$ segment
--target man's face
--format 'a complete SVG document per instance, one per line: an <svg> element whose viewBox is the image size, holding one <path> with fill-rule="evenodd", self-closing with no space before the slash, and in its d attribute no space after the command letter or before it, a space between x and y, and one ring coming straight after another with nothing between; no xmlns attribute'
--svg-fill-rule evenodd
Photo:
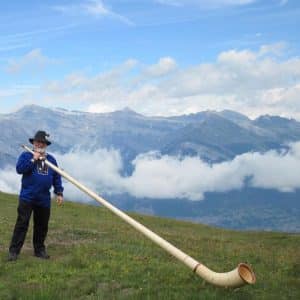
<svg viewBox="0 0 300 300"><path fill-rule="evenodd" d="M41 141L38 141L34 140L33 143L34 149L39 152L41 153L45 152L47 145L47 144Z"/></svg>

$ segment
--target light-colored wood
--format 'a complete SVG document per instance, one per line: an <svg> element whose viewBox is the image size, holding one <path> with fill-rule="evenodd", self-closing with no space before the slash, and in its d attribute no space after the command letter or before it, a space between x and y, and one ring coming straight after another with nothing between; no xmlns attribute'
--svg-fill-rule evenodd
<svg viewBox="0 0 300 300"><path fill-rule="evenodd" d="M170 243L143 225L132 218L86 187L64 171L45 159L45 163L51 168L88 195L107 208L126 222L165 250L182 262L188 267L205 280L210 283L217 286L236 288L248 284L254 284L256 280L255 275L250 266L243 263L239 264L237 268L229 272L223 273L218 273L211 270ZM22 147L33 154L33 150L23 144Z"/></svg>

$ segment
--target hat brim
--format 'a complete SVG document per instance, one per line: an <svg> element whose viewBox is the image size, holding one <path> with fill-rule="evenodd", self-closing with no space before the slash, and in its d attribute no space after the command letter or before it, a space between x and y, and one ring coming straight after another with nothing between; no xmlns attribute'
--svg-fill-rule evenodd
<svg viewBox="0 0 300 300"><path fill-rule="evenodd" d="M29 138L29 141L32 145L35 140L34 138L33 138ZM45 142L48 147L51 143L50 141L46 140L47 141L43 141L41 142Z"/></svg>

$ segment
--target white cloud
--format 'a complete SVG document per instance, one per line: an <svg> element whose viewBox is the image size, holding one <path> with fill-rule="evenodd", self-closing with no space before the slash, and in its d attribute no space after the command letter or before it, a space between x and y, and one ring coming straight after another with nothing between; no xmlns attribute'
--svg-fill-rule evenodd
<svg viewBox="0 0 300 300"><path fill-rule="evenodd" d="M221 109L225 107L243 112L251 116L256 116L265 110L272 114L280 114L299 118L300 111L296 109L292 109L283 99L273 106L269 107L269 103L264 96L270 91L276 89L293 90L300 82L300 58L292 58L280 61L273 57L274 52L279 51L280 46L276 45L274 47L270 46L263 46L256 52L248 50L236 51L238 50L231 50L220 53L216 62L208 64L201 64L178 72L172 78L160 84L161 90L166 91L168 97L179 98L183 100L185 108L194 107L198 110L215 107L214 108Z"/></svg>
<svg viewBox="0 0 300 300"><path fill-rule="evenodd" d="M163 115L167 116L185 113L193 113L204 110L217 110L230 109L238 111L252 117L267 113L300 119L299 95L300 75L300 58L296 57L287 58L283 55L286 46L283 42L269 45L263 45L256 51L247 49L241 50L233 49L219 53L215 61L181 68L173 58L169 57L160 58L157 62L148 66L131 59L109 71L90 76L80 73L72 73L60 81L47 82L40 91L40 97L35 98L47 105L71 106L78 105L91 112L106 112L129 107L145 115ZM28 97L27 102L34 101Z"/></svg>
<svg viewBox="0 0 300 300"><path fill-rule="evenodd" d="M300 188L299 170L300 166L300 142L290 145L290 150L281 152L271 151L264 153L247 153L237 156L233 160L210 165L196 157L188 157L182 158L154 153L147 153L140 155L133 161L134 170L130 177L124 177L120 174L124 166L119 152L115 150L100 149L94 152L73 151L63 155L55 155L61 167L72 176L93 190L100 193L119 193L126 192L133 196L163 199L164 198L184 198L192 200L202 200L205 192L223 192L244 188L246 179L250 186L260 188L275 189L282 192L290 192ZM14 169L0 170L0 190L17 193L21 176L16 175ZM66 190L65 194L67 198L76 201L89 198L85 196L69 183L65 183Z"/></svg>
<svg viewBox="0 0 300 300"><path fill-rule="evenodd" d="M58 63L58 60L50 58L42 54L42 53L41 49L34 49L29 52L23 56L17 59L11 59L8 64L5 70L9 73L15 74L25 70L23 69L30 70L42 70L46 65Z"/></svg>
<svg viewBox="0 0 300 300"><path fill-rule="evenodd" d="M85 15L95 17L97 18L102 17L106 17L118 20L129 25L133 25L133 22L127 18L121 15L116 13L106 6L102 0L86 0L76 4L61 5L57 5L53 7L53 9L64 14L69 15Z"/></svg>
<svg viewBox="0 0 300 300"><path fill-rule="evenodd" d="M129 59L120 65L107 72L101 73L93 77L87 77L79 73L68 74L63 81L52 81L45 84L43 90L46 95L43 99L44 103L52 104L56 101L52 99L55 94L55 98L59 98L59 105L67 105L71 103L73 105L77 102L88 106L86 110L92 112L107 112L116 110L128 106L130 101L128 98L128 94L130 93L131 87L127 85L127 76L135 67L139 63L133 59ZM133 87L132 92L136 91Z"/></svg>
<svg viewBox="0 0 300 300"><path fill-rule="evenodd" d="M162 57L164 58L160 58L157 64L151 65L145 68L144 72L146 76L153 77L158 77L163 76L169 74L175 70L176 68L176 63L174 59L170 57Z"/></svg>
<svg viewBox="0 0 300 300"><path fill-rule="evenodd" d="M119 174L123 167L121 156L117 150L112 150L100 149L94 152L73 151L64 155L56 154L55 157L64 170L94 191L101 191L117 193L121 191L121 188L119 183L120 179L120 175ZM79 197L81 200L83 193L78 191L72 184L65 182L65 194L67 198L75 201ZM86 197L83 198L86 200L91 200ZM79 160L81 156L82 161Z"/></svg>
<svg viewBox="0 0 300 300"><path fill-rule="evenodd" d="M205 192L224 192L236 189L240 189L245 186L245 179L250 178L249 184L253 187L276 189L283 192L291 192L300 187L300 179L298 175L298 169L300 166L300 143L293 144L289 153L278 153L274 151L270 151L264 154L256 153L248 153L238 156L231 161L210 165L197 158L188 157L181 159L174 157L167 156L157 157L149 155L143 155L138 157L134 163L135 169L131 177L124 180L124 184L128 192L133 195L139 197L166 198L187 198L191 200L199 200L203 198Z"/></svg>
<svg viewBox="0 0 300 300"><path fill-rule="evenodd" d="M14 193L14 194L18 193L21 186L20 183L20 177L16 172L14 167L7 167L4 169L0 169L0 191L4 191L10 193Z"/></svg>

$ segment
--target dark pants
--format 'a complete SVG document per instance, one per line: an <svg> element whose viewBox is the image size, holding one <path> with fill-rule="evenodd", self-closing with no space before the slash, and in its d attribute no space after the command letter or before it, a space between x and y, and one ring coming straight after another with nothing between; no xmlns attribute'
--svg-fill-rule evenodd
<svg viewBox="0 0 300 300"><path fill-rule="evenodd" d="M9 249L9 252L19 254L24 243L29 224L30 218L33 210L33 218L34 222L33 233L33 244L35 253L39 253L45 250L45 246L44 243L47 235L48 229L48 224L50 216L50 208L38 206L24 201L19 201L18 211L18 215L14 230L13 235Z"/></svg>

